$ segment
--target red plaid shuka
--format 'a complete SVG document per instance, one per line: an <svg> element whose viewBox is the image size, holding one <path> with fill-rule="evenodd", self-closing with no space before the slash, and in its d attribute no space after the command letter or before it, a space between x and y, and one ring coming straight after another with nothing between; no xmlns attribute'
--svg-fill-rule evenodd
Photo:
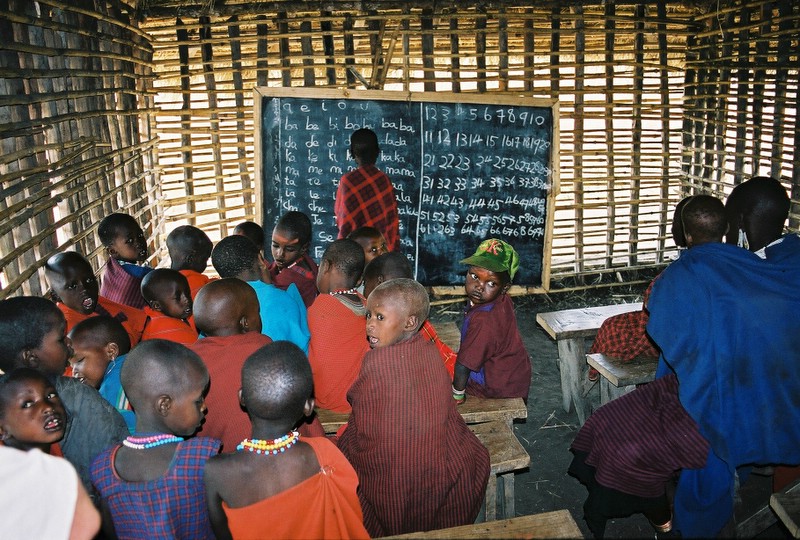
<svg viewBox="0 0 800 540"><path fill-rule="evenodd" d="M334 209L339 230L338 238L345 238L354 230L363 226L371 226L382 232L390 251L399 251L400 247L397 203L393 187L388 177L380 170L372 164L366 164L346 174L341 178L336 196Z"/></svg>
<svg viewBox="0 0 800 540"><path fill-rule="evenodd" d="M645 307L640 311L620 314L606 319L601 326L589 353L601 353L619 358L624 361L629 361L638 356L646 356L655 357L659 356L659 350L646 332L646 328L649 318L649 314L646 307L655 279L648 287L644 295L643 303Z"/></svg>

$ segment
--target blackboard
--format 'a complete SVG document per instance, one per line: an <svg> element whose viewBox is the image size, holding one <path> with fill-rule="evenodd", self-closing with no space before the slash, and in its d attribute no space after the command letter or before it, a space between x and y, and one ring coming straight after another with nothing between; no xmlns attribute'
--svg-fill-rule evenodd
<svg viewBox="0 0 800 540"><path fill-rule="evenodd" d="M482 239L496 236L512 244L521 256L521 267L513 283L546 289L549 284L549 255L552 230L553 201L558 179L551 166L557 140L557 109L555 101L527 98L517 95L477 95L259 87L255 89L256 155L258 214L268 238L277 219L286 210L301 210L312 219L313 235L310 253L318 262L326 246L338 236L333 205L340 177L356 166L348 152L351 132L366 126L377 133L381 151L376 165L389 176L395 189L400 217L401 249L412 262L418 280L426 286L463 284L466 267L457 261L472 254Z"/></svg>

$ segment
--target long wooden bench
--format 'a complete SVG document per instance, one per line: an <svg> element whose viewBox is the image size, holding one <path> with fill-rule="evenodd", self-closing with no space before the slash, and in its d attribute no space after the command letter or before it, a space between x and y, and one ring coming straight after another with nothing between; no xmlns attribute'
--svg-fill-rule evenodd
<svg viewBox="0 0 800 540"><path fill-rule="evenodd" d="M587 363L598 371L601 377L600 382L600 397L601 405L626 393L639 384L650 382L654 379L658 361L657 357L640 356L628 361L624 361L619 358L600 353L586 354Z"/></svg>
<svg viewBox="0 0 800 540"><path fill-rule="evenodd" d="M589 405L583 394L582 384L585 367L585 339L594 337L602 324L609 317L623 313L642 309L642 303L619 304L587 308L572 309L539 313L536 318L538 324L556 341L558 346L563 408L568 413L574 403L579 422L582 426L589 413Z"/></svg>
<svg viewBox="0 0 800 540"><path fill-rule="evenodd" d="M522 419L527 418L527 410L524 401L520 398L491 399L468 396L467 400L457 409L467 424L497 421L505 422L510 426L514 419ZM319 408L315 410L327 434L334 433L347 422L350 413L338 413Z"/></svg>
<svg viewBox="0 0 800 540"><path fill-rule="evenodd" d="M519 538L532 539L569 538L582 538L582 534L576 522L568 510L560 510L544 513L450 528L386 537L388 539L474 539Z"/></svg>

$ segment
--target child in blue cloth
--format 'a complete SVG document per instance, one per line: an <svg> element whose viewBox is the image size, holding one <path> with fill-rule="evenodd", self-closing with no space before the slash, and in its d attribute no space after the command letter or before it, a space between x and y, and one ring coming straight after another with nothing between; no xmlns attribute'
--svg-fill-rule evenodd
<svg viewBox="0 0 800 540"><path fill-rule="evenodd" d="M185 346L171 341L155 339L142 342L128 354L121 373L122 385L136 412L136 432L125 439L122 444L109 447L95 459L91 467L91 480L101 495L104 518L104 530L109 538L132 539L164 539L169 538L214 539L206 504L203 470L208 459L219 452L221 441L208 437L192 437L200 426L206 410L204 397L209 385L209 374L201 358Z"/></svg>
<svg viewBox="0 0 800 540"><path fill-rule="evenodd" d="M295 284L291 282L285 291L272 284L266 263L258 247L244 235L232 235L221 240L212 251L212 264L222 278L237 278L247 282L256 292L259 303L263 334L267 335L274 341L286 340L292 342L307 353L310 336L307 319L307 309Z"/></svg>
<svg viewBox="0 0 800 540"><path fill-rule="evenodd" d="M459 262L469 265L466 275L465 289L468 297L468 303L461 331L461 343L455 367L453 382L453 397L459 404L465 400L466 393L484 398L506 398L521 397L526 403L531 382L531 362L518 329L512 302L507 292L519 267L519 256L512 246L500 239L489 239L482 242L474 254Z"/></svg>
<svg viewBox="0 0 800 540"><path fill-rule="evenodd" d="M130 432L135 431L135 415L120 382L120 373L127 354L130 350L130 340L123 326L115 319L105 316L98 316L86 319L75 326L68 335L72 343L73 355L70 359L72 370L72 376L87 385L98 390L101 396L118 410L124 419Z"/></svg>
<svg viewBox="0 0 800 540"><path fill-rule="evenodd" d="M98 229L98 235L109 256L106 264L100 291L100 295L118 303L141 309L145 307L146 302L141 293L140 287L142 279L152 268L144 264L149 255L143 230L132 216L122 213L112 213L101 220Z"/></svg>

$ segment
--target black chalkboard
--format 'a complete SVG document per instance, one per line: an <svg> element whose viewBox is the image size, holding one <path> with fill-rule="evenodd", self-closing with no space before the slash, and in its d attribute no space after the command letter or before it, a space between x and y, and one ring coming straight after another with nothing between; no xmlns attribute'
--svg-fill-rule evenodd
<svg viewBox="0 0 800 540"><path fill-rule="evenodd" d="M259 215L268 237L280 214L291 209L308 213L313 224L312 257L319 261L326 246L338 236L332 207L340 177L355 166L348 152L350 136L355 129L368 127L377 133L382 152L376 164L389 176L395 188L400 218L401 248L413 263L418 281L426 285L455 285L463 282L466 268L457 261L472 254L482 239L496 237L507 241L520 253L521 265L514 284L548 288L549 276L549 248L552 231L553 201L557 176L551 167L557 124L556 102L503 94L487 96L433 93L266 88L256 88L256 160Z"/></svg>

